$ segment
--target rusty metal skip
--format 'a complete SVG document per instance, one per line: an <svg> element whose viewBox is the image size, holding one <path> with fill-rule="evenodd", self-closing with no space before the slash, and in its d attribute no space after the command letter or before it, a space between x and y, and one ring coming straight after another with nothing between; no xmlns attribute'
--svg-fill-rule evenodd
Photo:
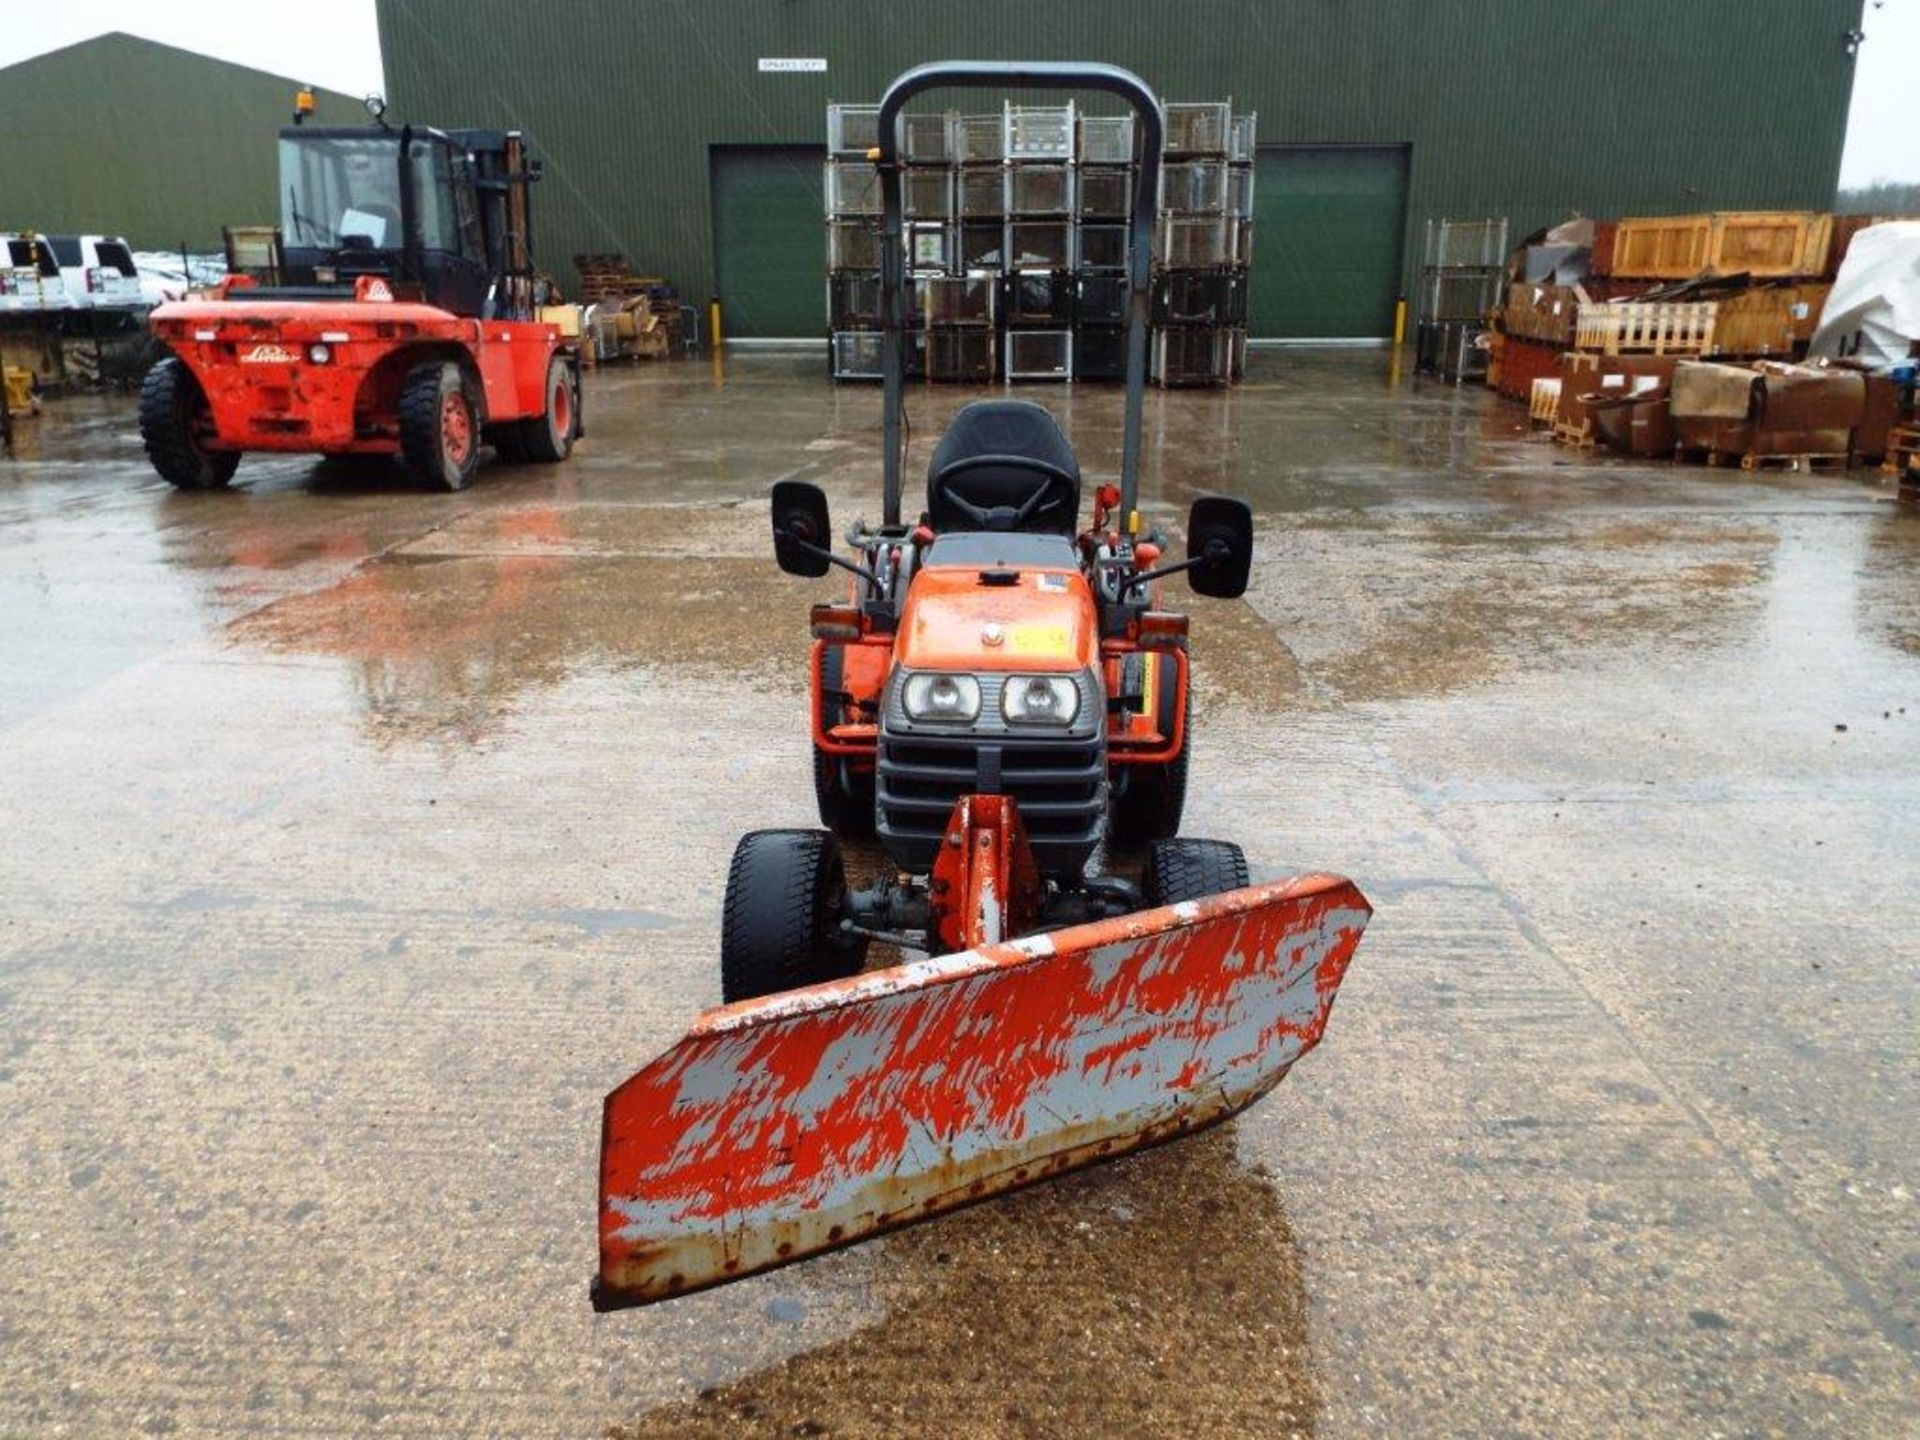
<svg viewBox="0 0 1920 1440"><path fill-rule="evenodd" d="M914 795L900 823L883 787L879 831L896 871L870 891L847 889L831 832L756 831L736 851L722 944L723 988L738 1001L703 1014L679 1042L608 1095L603 1112L596 1309L647 1304L742 1278L1218 1122L1254 1102L1318 1041L1371 909L1350 881L1322 874L1251 886L1237 846L1176 838L1179 799L1169 799L1141 887L1119 876L1089 877L1076 829L1086 801L1033 802L1031 838L1014 793L960 793L940 830L923 832ZM1195 501L1186 562L1157 569L1162 546L1135 535L1150 229L1162 115L1145 82L1115 66L970 63L921 66L896 80L881 103L881 171L893 177L891 124L910 95L945 84L1104 89L1131 102L1141 131L1122 487L1102 497L1078 549L1063 535L1076 506L1058 505L1050 534L1009 549L995 537L1017 531L1049 495L1075 495L1076 469L1001 453L965 462L1050 470L1022 506L981 499L956 506L975 528L949 538L899 521L899 304L889 303L885 527L867 535L862 565L831 555L825 497L793 481L774 486L774 547L784 569L818 577L831 560L856 574L855 604L815 610L815 638L880 658L865 674L880 721L814 727L818 753L874 757L888 776L978 774L965 788L1006 792L1000 757L1019 744L1048 759L1020 774L1070 777L1086 744L1121 768L1184 760L1185 620L1156 604L1160 578L1184 570L1197 593L1229 599L1245 591L1253 521L1243 503L1216 496ZM937 735L945 756L976 742L992 760L975 770L917 771L884 747L924 739L940 718L890 720L906 680L944 679L951 708L974 707ZM1112 679L1135 660L1166 664L1170 720L1138 731ZM986 684L1043 689L1056 740L979 712ZM858 974L867 941L908 939L932 958ZM899 300L899 197L887 186L884 291ZM1006 640L1023 623L1081 650L1041 657ZM984 536L1020 563L967 559ZM916 604L948 607L946 628L917 617ZM812 669L817 718L824 682L818 644ZM1117 783L1094 775L1092 805ZM762 892L789 898L767 913ZM1102 531L1114 503L1122 528Z"/></svg>

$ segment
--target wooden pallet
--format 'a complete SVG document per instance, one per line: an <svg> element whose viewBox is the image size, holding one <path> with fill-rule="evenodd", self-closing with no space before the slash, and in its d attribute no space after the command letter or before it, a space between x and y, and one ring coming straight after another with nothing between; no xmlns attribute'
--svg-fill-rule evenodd
<svg viewBox="0 0 1920 1440"><path fill-rule="evenodd" d="M1890 430L1882 468L1884 473L1900 479L1903 485L1920 483L1920 426L1899 425Z"/></svg>
<svg viewBox="0 0 1920 1440"><path fill-rule="evenodd" d="M1578 449L1595 448L1600 443L1590 418L1576 424L1556 419L1553 426L1553 437L1556 442Z"/></svg>
<svg viewBox="0 0 1920 1440"><path fill-rule="evenodd" d="M1583 305L1579 311L1575 332L1575 350L1606 355L1644 354L1651 355L1702 355L1713 351L1718 304L1710 302L1620 302Z"/></svg>
<svg viewBox="0 0 1920 1440"><path fill-rule="evenodd" d="M1706 451L1706 463L1710 466L1719 467L1736 465L1747 473L1774 470L1786 473L1805 473L1848 469L1852 457L1845 453L1771 453Z"/></svg>
<svg viewBox="0 0 1920 1440"><path fill-rule="evenodd" d="M1563 381L1556 377L1541 377L1533 380L1529 398L1529 421L1531 426L1547 428L1552 426L1559 402Z"/></svg>

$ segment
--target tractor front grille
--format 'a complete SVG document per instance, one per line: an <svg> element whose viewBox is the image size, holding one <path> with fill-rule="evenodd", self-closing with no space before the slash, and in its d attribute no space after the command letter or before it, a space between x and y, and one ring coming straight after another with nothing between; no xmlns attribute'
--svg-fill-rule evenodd
<svg viewBox="0 0 1920 1440"><path fill-rule="evenodd" d="M903 735L882 730L877 757L877 813L879 837L896 865L923 874L931 868L954 803L967 794L1002 794L1013 798L1042 873L1051 878L1077 878L1103 835L1106 800L1106 765L1102 732L1081 737L1041 736L1029 734Z"/></svg>

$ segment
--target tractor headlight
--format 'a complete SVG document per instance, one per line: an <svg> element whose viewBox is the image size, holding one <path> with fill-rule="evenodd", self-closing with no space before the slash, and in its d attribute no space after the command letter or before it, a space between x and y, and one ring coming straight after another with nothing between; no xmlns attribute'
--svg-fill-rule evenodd
<svg viewBox="0 0 1920 1440"><path fill-rule="evenodd" d="M917 722L965 724L973 722L979 716L981 693L979 681L971 675L924 673L911 675L905 683L901 701L908 716Z"/></svg>
<svg viewBox="0 0 1920 1440"><path fill-rule="evenodd" d="M331 358L331 349L327 344L317 342L310 345L307 354L310 361L315 364L327 364Z"/></svg>
<svg viewBox="0 0 1920 1440"><path fill-rule="evenodd" d="M1080 691L1072 677L1064 675L1018 675L1007 678L1002 693L1002 713L1007 723L1068 726L1076 719L1080 703Z"/></svg>

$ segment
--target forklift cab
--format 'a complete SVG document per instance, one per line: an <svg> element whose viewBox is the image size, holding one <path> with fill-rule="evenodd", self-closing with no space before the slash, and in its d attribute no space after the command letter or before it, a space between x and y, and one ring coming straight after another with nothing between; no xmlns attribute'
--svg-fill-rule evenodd
<svg viewBox="0 0 1920 1440"><path fill-rule="evenodd" d="M401 128L296 126L281 130L279 178L284 286L308 296L338 287L349 292L358 276L379 275L393 281L397 291L460 316L483 318L530 318L530 286L501 286L501 278L529 275L525 198L512 190L538 176L526 163L518 133Z"/></svg>

